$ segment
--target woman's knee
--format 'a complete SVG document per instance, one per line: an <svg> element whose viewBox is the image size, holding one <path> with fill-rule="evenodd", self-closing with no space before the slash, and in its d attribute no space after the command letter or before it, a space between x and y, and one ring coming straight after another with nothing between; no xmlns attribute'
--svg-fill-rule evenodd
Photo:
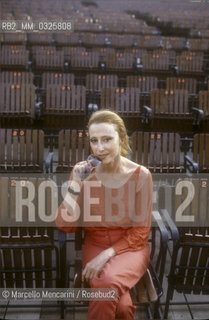
<svg viewBox="0 0 209 320"><path fill-rule="evenodd" d="M91 282L91 287L94 288L117 288L117 282L114 276L110 273L100 273L102 274L98 277L93 278Z"/></svg>

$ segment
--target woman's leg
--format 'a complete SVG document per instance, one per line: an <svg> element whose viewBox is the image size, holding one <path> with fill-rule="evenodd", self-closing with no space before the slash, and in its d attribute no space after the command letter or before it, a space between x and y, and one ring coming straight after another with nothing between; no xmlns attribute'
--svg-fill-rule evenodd
<svg viewBox="0 0 209 320"><path fill-rule="evenodd" d="M139 251L131 252L127 252L117 255L113 257L107 262L99 276L92 279L91 284L91 288L117 288L118 292L118 300L114 301L90 301L88 313L88 320L110 320L117 319L130 320L134 319L135 308L132 303L129 293L129 290L135 285L145 272L147 268L149 260L149 248L148 246L143 249ZM97 254L104 249L93 248L93 244L90 244L85 247L89 250L91 258L93 258L93 251Z"/></svg>
<svg viewBox="0 0 209 320"><path fill-rule="evenodd" d="M127 292L125 293L121 296L117 306L116 313L116 320L121 320L128 319L126 320L134 319L134 316L136 308L133 304L132 301L129 291L125 291Z"/></svg>

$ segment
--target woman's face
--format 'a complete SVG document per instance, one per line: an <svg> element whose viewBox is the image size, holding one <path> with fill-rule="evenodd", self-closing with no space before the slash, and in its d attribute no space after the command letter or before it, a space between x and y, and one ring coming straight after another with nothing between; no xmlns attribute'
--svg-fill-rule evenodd
<svg viewBox="0 0 209 320"><path fill-rule="evenodd" d="M90 144L93 154L102 161L102 163L106 165L111 164L113 165L116 160L119 159L120 155L120 141L118 133L115 127L115 125L107 123L94 123L90 125L89 130Z"/></svg>

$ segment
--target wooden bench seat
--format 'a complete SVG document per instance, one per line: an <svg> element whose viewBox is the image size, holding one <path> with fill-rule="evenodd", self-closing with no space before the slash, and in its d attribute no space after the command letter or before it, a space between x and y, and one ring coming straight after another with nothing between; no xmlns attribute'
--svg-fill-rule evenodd
<svg viewBox="0 0 209 320"><path fill-rule="evenodd" d="M151 172L158 173L174 173L185 172L184 166L181 162L180 153L180 136L178 133L166 132L162 133L158 132L139 132L135 131L131 136L131 150L132 148L131 159L135 162L141 164L147 167Z"/></svg>

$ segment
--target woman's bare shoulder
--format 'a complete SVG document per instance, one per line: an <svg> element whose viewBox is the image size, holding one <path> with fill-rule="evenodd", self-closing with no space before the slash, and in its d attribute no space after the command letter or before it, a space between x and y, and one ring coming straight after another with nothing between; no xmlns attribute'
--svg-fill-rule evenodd
<svg viewBox="0 0 209 320"><path fill-rule="evenodd" d="M124 168L128 171L126 172L131 172L136 170L139 166L140 165L134 162L129 159L125 158L123 158L124 160Z"/></svg>
<svg viewBox="0 0 209 320"><path fill-rule="evenodd" d="M147 176L151 175L150 171L144 166L134 162L126 158L125 165L127 172L132 173L130 172L134 172L137 168L140 168L139 174L143 176Z"/></svg>

